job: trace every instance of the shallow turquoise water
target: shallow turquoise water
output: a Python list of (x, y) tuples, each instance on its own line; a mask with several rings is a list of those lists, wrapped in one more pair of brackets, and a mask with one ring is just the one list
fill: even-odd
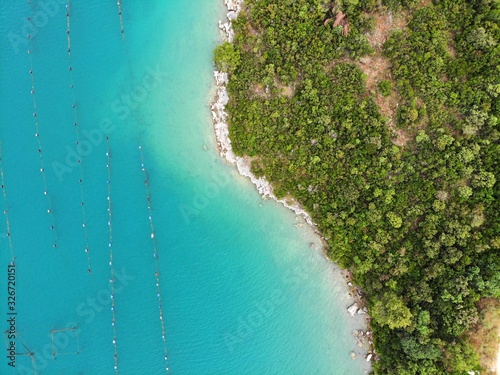
[[(31, 4), (0, 2), (0, 68), (0, 138), (12, 244), (16, 266), (16, 343), (18, 352), (32, 351), (37, 374), (114, 374), (114, 356), (110, 285), (106, 142), (103, 135), (108, 133), (111, 153), (111, 186), (117, 351), (120, 374), (166, 374), (160, 322), (146, 187), (138, 145), (142, 145), (148, 177), (157, 245), (169, 367), (172, 374), (361, 374), (367, 368), (364, 359), (351, 360), (349, 352), (358, 349), (350, 332), (361, 323), (347, 316), (345, 308), (349, 303), (340, 275), (321, 255), (319, 239), (289, 211), (274, 202), (263, 201), (250, 184), (222, 161), (216, 152), (207, 104), (213, 92), (211, 52), (218, 40), (217, 19), (224, 16), (218, 0), (122, 1), (125, 36), (122, 40), (116, 2), (71, 1), (71, 75), (67, 50), (65, 2), (31, 0)], [(0, 277), (0, 316), (7, 330), (7, 266), (11, 260), (6, 224), (2, 217), (0, 224), (0, 258), (4, 275)], [(35, 374), (31, 356), (18, 356), (13, 370), (2, 352), (0, 374)], [(30, 60), (33, 64), (39, 130), (48, 196), (44, 195), (31, 91)], [(91, 275), (88, 271), (77, 158), (81, 161)], [(80, 143), (75, 145), (74, 112), (77, 117)], [(75, 326), (77, 331), (56, 332), (52, 337), (49, 332)], [(27, 16), (36, 26), (30, 30), (26, 25)], [(76, 111), (72, 108), (72, 89), (75, 95)], [(74, 88), (69, 87), (72, 73)]]

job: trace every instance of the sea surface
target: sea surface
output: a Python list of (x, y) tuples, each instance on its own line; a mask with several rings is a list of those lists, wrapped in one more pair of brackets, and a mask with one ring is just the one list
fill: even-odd
[[(368, 368), (351, 330), (362, 327), (363, 317), (351, 318), (345, 310), (351, 302), (339, 270), (324, 258), (319, 237), (302, 220), (277, 203), (262, 199), (251, 184), (221, 159), (217, 153), (208, 104), (214, 93), (212, 51), (220, 39), (217, 21), (225, 16), (220, 0), (121, 0), (121, 19), (116, 1), (72, 0), (70, 6), (63, 0), (0, 1), (0, 123), (1, 165), (3, 173), (0, 226), (0, 318), (6, 349), (0, 354), (0, 374), (166, 374), (207, 374), (362, 374)], [(15, 345), (15, 368), (8, 365), (11, 340)], [(351, 350), (359, 353), (356, 360), (351, 359)], [(16, 302), (8, 304), (8, 293)]]

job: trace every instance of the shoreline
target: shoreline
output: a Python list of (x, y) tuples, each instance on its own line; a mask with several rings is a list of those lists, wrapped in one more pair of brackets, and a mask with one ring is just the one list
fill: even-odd
[[(278, 199), (273, 193), (272, 185), (263, 177), (258, 178), (251, 173), (250, 166), (250, 162), (247, 158), (237, 156), (233, 153), (227, 121), (228, 116), (225, 107), (229, 100), (226, 86), (228, 82), (228, 74), (215, 70), (214, 75), (215, 83), (217, 88), (214, 98), (210, 104), (213, 125), (215, 132), (217, 148), (221, 157), (231, 164), (235, 164), (240, 175), (249, 178), (252, 183), (256, 186), (258, 191), (263, 197), (272, 199), (282, 204), (304, 219), (313, 229), (324, 240), (317, 228), (310, 215), (296, 202), (290, 203), (285, 199)], [(224, 23), (219, 20), (219, 28), (223, 36), (224, 41), (232, 42), (234, 36), (234, 32), (232, 28), (231, 20), (236, 19), (242, 7), (243, 0), (223, 0), (228, 11), (227, 16), (228, 21)]]
[[(316, 233), (321, 235), (310, 215), (296, 202), (290, 204), (286, 199), (278, 199), (273, 193), (271, 184), (263, 177), (257, 178), (251, 171), (250, 161), (245, 157), (240, 157), (234, 154), (229, 136), (229, 131), (227, 121), (227, 114), (225, 107), (229, 99), (226, 86), (228, 82), (228, 74), (223, 72), (214, 71), (214, 77), (217, 89), (214, 99), (210, 105), (212, 120), (216, 138), (217, 149), (221, 157), (231, 164), (236, 165), (239, 174), (250, 179), (250, 180), (256, 187), (261, 196), (272, 199), (282, 204), (287, 208), (291, 210), (297, 215), (303, 218), (313, 229)], [(322, 242), (325, 239), (321, 236)]]
[[(214, 77), (216, 89), (215, 95), (210, 103), (210, 108), (215, 135), (216, 145), (220, 156), (230, 164), (235, 165), (240, 175), (249, 178), (264, 199), (269, 198), (275, 200), (294, 212), (297, 216), (302, 217), (318, 236), (323, 243), (322, 251), (327, 261), (338, 267), (328, 256), (326, 252), (326, 241), (309, 214), (295, 200), (291, 203), (285, 198), (280, 200), (274, 195), (272, 185), (263, 177), (257, 178), (251, 171), (250, 160), (246, 157), (240, 157), (234, 154), (229, 134), (229, 127), (227, 121), (228, 115), (225, 108), (229, 100), (229, 96), (227, 91), (228, 77), (227, 73), (214, 70)], [(373, 346), (372, 335), (370, 324), (370, 317), (360, 288), (351, 283), (352, 276), (349, 270), (344, 270), (339, 267), (344, 280), (348, 288), (348, 293), (354, 302), (349, 305), (345, 311), (353, 318), (359, 315), (366, 316), (363, 329), (352, 332), (358, 346), (367, 342), (368, 346), (364, 358), (368, 363), (377, 359), (377, 355)], [(236, 19), (242, 8), (243, 0), (223, 0), (227, 11), (227, 22), (218, 21), (223, 41), (232, 43), (234, 36), (232, 25), (232, 20)], [(356, 359), (356, 355), (351, 352), (352, 360)]]
[[(270, 198), (282, 204), (304, 219), (319, 236), (324, 245), (322, 250), (327, 260), (335, 265), (326, 253), (326, 241), (313, 221), (311, 216), (292, 198), (277, 199), (273, 192), (272, 186), (264, 177), (258, 178), (252, 174), (250, 167), (251, 159), (247, 157), (239, 157), (233, 153), (227, 121), (228, 115), (224, 108), (229, 100), (227, 89), (228, 77), (226, 72), (213, 71), (217, 89), (215, 96), (210, 106), (216, 138), (216, 143), (220, 156), (231, 164), (235, 164), (240, 175), (249, 178), (263, 198)], [(367, 312), (365, 296), (360, 288), (352, 284), (352, 276), (349, 270), (340, 270), (349, 289), (349, 294), (355, 301), (347, 310), (350, 315), (354, 317), (358, 314), (366, 314)], [(243, 6), (244, 0), (224, 0), (228, 12), (226, 22), (219, 21), (219, 28), (223, 36), (223, 41), (233, 42), (234, 32), (232, 28), (232, 20), (236, 19)], [(491, 369), (496, 374), (500, 375), (500, 344), (496, 349), (496, 362)], [(373, 361), (378, 359), (375, 349), (371, 344), (366, 357), (366, 361)], [(367, 313), (366, 325), (364, 334), (371, 336), (370, 318)], [(359, 336), (363, 336), (362, 330)], [(353, 335), (358, 339), (357, 335)]]

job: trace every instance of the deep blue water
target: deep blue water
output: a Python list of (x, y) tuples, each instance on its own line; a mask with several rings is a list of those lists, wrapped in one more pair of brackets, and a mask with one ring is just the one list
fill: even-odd
[[(7, 210), (0, 222), (0, 318), (3, 330), (8, 330), (7, 268), (12, 259), (7, 227), (8, 218), (16, 271), (16, 352), (34, 352), (34, 356), (17, 355), (15, 370), (8, 366), (7, 349), (0, 357), (0, 374), (115, 374), (110, 277), (114, 271), (114, 308), (118, 372), (122, 374), (165, 374), (164, 348), (168, 349), (168, 366), (171, 374), (362, 374), (366, 367), (363, 357), (353, 361), (348, 353), (358, 349), (351, 333), (361, 323), (344, 312), (350, 301), (339, 273), (321, 254), (319, 238), (289, 211), (275, 202), (263, 201), (252, 186), (217, 155), (208, 106), (213, 90), (211, 53), (220, 38), (216, 21), (224, 15), (219, 0), (122, 0), (123, 39), (116, 1), (72, 1), (69, 9), (71, 50), (68, 55), (66, 2), (61, 0), (0, 2), (0, 132)], [(107, 136), (109, 141), (113, 263), (110, 267)], [(155, 272), (158, 264), (166, 345), (162, 340)], [(151, 236), (148, 187), (155, 242)], [(143, 152), (147, 181), (142, 167), (140, 144)]]

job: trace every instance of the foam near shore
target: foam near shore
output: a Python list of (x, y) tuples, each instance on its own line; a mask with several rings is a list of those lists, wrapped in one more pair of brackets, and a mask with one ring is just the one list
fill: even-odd
[[(217, 88), (214, 100), (210, 105), (211, 110), (217, 145), (220, 155), (232, 164), (236, 164), (239, 173), (243, 176), (248, 177), (257, 188), (261, 195), (275, 200), (281, 203), (286, 207), (290, 209), (300, 216), (317, 231), (310, 215), (297, 203), (290, 203), (285, 199), (278, 199), (273, 193), (272, 185), (263, 177), (258, 178), (252, 174), (248, 158), (238, 156), (234, 154), (229, 136), (229, 131), (227, 121), (227, 114), (225, 107), (229, 100), (227, 90), (228, 76), (226, 72), (214, 71), (214, 77)], [(219, 27), (225, 41), (233, 42), (234, 32), (232, 26), (231, 21), (237, 17), (242, 7), (242, 0), (224, 0), (226, 6), (228, 10), (227, 17), (227, 22), (219, 21)]]

